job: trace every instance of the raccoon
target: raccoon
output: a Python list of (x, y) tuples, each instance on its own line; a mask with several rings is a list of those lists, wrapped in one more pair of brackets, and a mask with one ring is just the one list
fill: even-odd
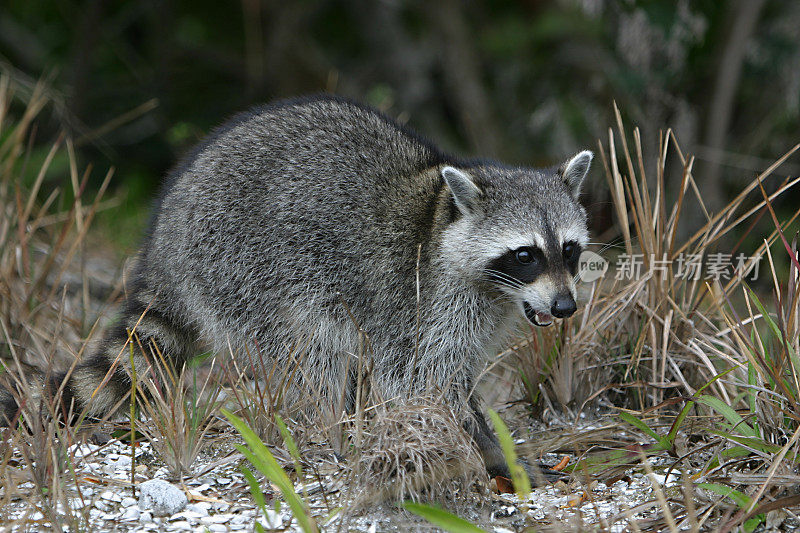
[[(286, 402), (287, 406), (311, 395), (318, 409), (334, 410), (340, 398), (353, 408), (360, 356), (369, 357), (373, 390), (386, 400), (435, 391), (449, 407), (472, 414), (467, 425), (492, 475), (508, 473), (498, 442), (484, 420), (474, 386), (488, 359), (526, 321), (542, 327), (576, 312), (575, 279), (580, 254), (587, 241), (587, 219), (578, 198), (593, 155), (584, 150), (556, 168), (532, 169), (449, 155), (378, 111), (341, 97), (319, 96), (275, 103), (239, 115), (213, 132), (167, 178), (135, 266), (121, 320), (105, 333), (101, 345), (68, 375), (56, 376), (48, 388), (62, 387), (65, 400), (97, 417), (128, 409), (123, 400), (130, 390), (130, 358), (123, 350), (133, 330), (141, 343), (165, 357), (136, 355), (133, 362), (139, 370), (164, 358), (178, 369), (194, 352), (198, 339), (210, 342), (216, 350), (245, 356), (256, 351), (292, 378)], [(2, 400), (10, 419), (17, 405), (6, 395)]]

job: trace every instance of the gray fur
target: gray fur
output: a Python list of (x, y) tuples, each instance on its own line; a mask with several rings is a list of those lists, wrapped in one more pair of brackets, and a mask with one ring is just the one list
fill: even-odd
[[(341, 99), (324, 96), (259, 108), (232, 121), (210, 137), (172, 174), (156, 209), (150, 234), (140, 253), (126, 313), (92, 358), (78, 366), (68, 387), (79, 403), (100, 415), (110, 412), (125, 395), (127, 354), (120, 356), (129, 329), (135, 328), (143, 345), (154, 343), (178, 366), (192, 352), (192, 341), (207, 339), (221, 352), (260, 352), (284, 372), (300, 362), (289, 404), (311, 391), (326, 410), (341, 397), (352, 399), (360, 330), (368, 337), (375, 391), (386, 400), (436, 389), (451, 407), (478, 406), (471, 393), (486, 360), (524, 320), (521, 299), (529, 298), (538, 311), (547, 312), (556, 291), (565, 287), (574, 294), (572, 280), (560, 262), (562, 233), (586, 236), (586, 215), (574, 196), (589, 166), (585, 156), (560, 171), (509, 167), (490, 161), (462, 161), (447, 155), (375, 111)], [(498, 284), (485, 275), (488, 261), (515, 247), (540, 243), (553, 259), (546, 276), (527, 286)], [(491, 468), (503, 469), (498, 446), (479, 414), (473, 432)], [(99, 382), (108, 374), (114, 378), (98, 391)], [(419, 306), (416, 278), (419, 248)]]

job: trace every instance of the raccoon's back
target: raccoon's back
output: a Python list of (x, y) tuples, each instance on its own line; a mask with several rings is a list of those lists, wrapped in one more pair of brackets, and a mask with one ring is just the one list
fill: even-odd
[(309, 100), (266, 107), (237, 118), (217, 131), (173, 174), (159, 204), (149, 239), (142, 254), (143, 277), (184, 311), (225, 309), (239, 320), (258, 320), (259, 309), (305, 298), (326, 300), (308, 304), (330, 305), (334, 293), (356, 291), (364, 308), (370, 305), (369, 298), (352, 288), (353, 281), (365, 284), (364, 291), (397, 290), (398, 272), (413, 268), (417, 243), (430, 235), (434, 208), (443, 187), (437, 173), (423, 173), (446, 160), (435, 148), (377, 112), (340, 99), (321, 97)]

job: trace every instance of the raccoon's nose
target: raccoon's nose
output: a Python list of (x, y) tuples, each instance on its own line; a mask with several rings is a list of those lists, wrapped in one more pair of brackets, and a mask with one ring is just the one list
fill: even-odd
[(551, 307), (551, 313), (554, 317), (561, 318), (565, 318), (571, 316), (577, 309), (576, 303), (571, 294), (565, 293), (557, 296)]

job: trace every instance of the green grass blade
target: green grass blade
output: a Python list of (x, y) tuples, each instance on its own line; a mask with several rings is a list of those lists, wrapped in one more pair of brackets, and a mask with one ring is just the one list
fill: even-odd
[[(748, 509), (752, 501), (749, 496), (735, 489), (724, 485), (713, 483), (700, 483), (698, 486), (722, 496), (730, 499), (735, 502), (738, 507), (744, 511)], [(754, 531), (761, 523), (765, 521), (765, 514), (758, 514), (745, 522), (743, 526), (743, 530), (748, 533)]]
[(290, 454), (293, 459), (298, 479), (302, 481), (304, 476), (299, 451), (298, 447), (287, 427), (285, 423), (279, 415), (275, 414), (275, 419), (286, 446)]
[(242, 465), (241, 469), (249, 486), (251, 494), (258, 508), (263, 512), (265, 512), (266, 506), (266, 500), (264, 494), (252, 472), (246, 467)]
[[(762, 439), (757, 437), (748, 437), (736, 435), (732, 435), (723, 431), (716, 430), (709, 427), (708, 432), (712, 434), (717, 435), (739, 444), (752, 450), (756, 450), (766, 455), (772, 455), (780, 452), (781, 447), (767, 443)], [(749, 449), (747, 453), (753, 453)]]
[(521, 465), (519, 464), (513, 440), (507, 427), (495, 411), (489, 409), (488, 413), (493, 423), (510, 472), (512, 476), (512, 482), (517, 493), (520, 498), (527, 498), (531, 491), (530, 481), (527, 474)]
[(412, 502), (405, 502), (403, 505), (406, 510), (421, 517), (448, 532), (453, 533), (485, 533), (487, 532), (468, 521), (454, 515), (440, 508), (428, 505)]
[(299, 497), (287, 475), (277, 462), (269, 450), (253, 431), (240, 419), (226, 409), (221, 409), (223, 413), (242, 436), (249, 447), (249, 450), (241, 446), (237, 447), (264, 475), (278, 487), (286, 501), (289, 505), (302, 530), (306, 533), (318, 533), (319, 529), (312, 517), (308, 505)]
[(673, 422), (665, 439), (672, 449), (679, 430), (683, 422), (695, 404), (693, 401), (687, 401)]
[(770, 315), (755, 293), (749, 287), (747, 289), (751, 299), (761, 314), (765, 322), (769, 327), (772, 331), (775, 336), (779, 339), (783, 339), (783, 336), (779, 327), (771, 317)]
[(620, 418), (627, 423), (641, 430), (641, 431), (655, 439), (664, 450), (668, 450), (672, 447), (669, 441), (665, 438), (659, 435), (641, 420), (630, 413), (623, 411), (619, 413)]
[(697, 397), (697, 401), (711, 408), (720, 414), (733, 426), (742, 434), (749, 437), (759, 438), (757, 431), (743, 420), (744, 419), (731, 407), (718, 398), (707, 395)]
[(737, 506), (744, 510), (748, 508), (751, 502), (751, 498), (745, 494), (735, 489), (721, 484), (711, 483), (699, 483), (698, 487), (711, 491), (721, 496), (729, 498), (736, 503)]

